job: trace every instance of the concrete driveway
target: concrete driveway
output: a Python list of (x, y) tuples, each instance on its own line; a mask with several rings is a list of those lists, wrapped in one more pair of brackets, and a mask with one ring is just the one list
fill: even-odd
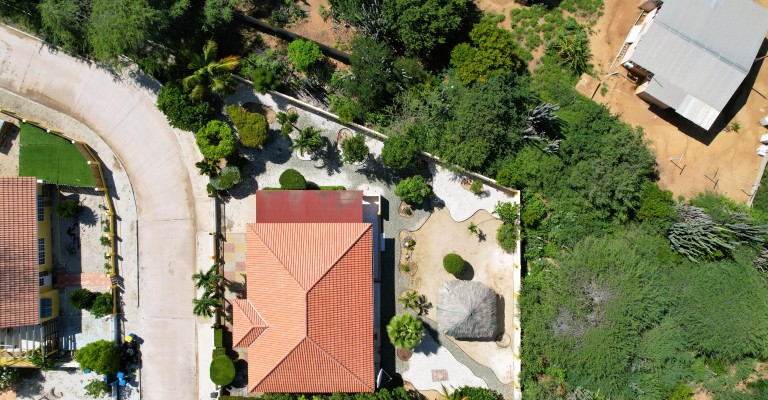
[[(156, 109), (154, 92), (158, 88), (151, 80), (139, 78), (142, 82), (123, 76), (116, 76), (96, 66), (49, 48), (36, 39), (4, 26), (0, 26), (0, 87), (81, 121), (100, 136), (111, 148), (124, 165), (134, 190), (138, 214), (138, 265), (122, 265), (123, 270), (134, 269), (138, 275), (138, 290), (136, 296), (126, 296), (125, 328), (143, 338), (142, 397), (146, 399), (197, 399), (196, 325), (190, 304), (195, 292), (190, 277), (196, 266), (196, 235), (211, 228), (196, 225), (196, 221), (208, 224), (207, 218), (196, 218), (196, 200), (189, 169), (191, 161), (189, 139), (171, 128), (162, 114)], [(198, 212), (207, 212), (207, 199), (198, 194)]]

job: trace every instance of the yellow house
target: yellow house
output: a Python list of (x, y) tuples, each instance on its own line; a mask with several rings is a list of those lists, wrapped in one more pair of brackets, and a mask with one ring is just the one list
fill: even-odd
[(29, 357), (39, 349), (42, 357), (56, 351), (57, 335), (56, 320), (59, 310), (59, 292), (52, 287), (51, 220), (50, 199), (46, 192), (46, 187), (31, 177), (0, 177), (0, 365), (32, 366)]

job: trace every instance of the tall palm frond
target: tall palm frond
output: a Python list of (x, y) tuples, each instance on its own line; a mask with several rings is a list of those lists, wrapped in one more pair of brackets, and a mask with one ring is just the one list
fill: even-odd
[(210, 295), (205, 295), (199, 299), (195, 297), (192, 301), (194, 306), (193, 309), (193, 314), (199, 316), (212, 317), (214, 313), (218, 310), (222, 308), (222, 301), (217, 297)]

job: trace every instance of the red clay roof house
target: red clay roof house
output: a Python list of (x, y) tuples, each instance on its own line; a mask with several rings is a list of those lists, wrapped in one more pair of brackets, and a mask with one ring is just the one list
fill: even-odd
[(247, 299), (233, 301), (233, 340), (235, 347), (248, 348), (248, 391), (253, 392), (329, 393), (334, 392), (374, 392), (374, 320), (373, 311), (372, 224), (362, 222), (362, 191), (261, 191), (256, 193), (257, 221), (246, 228), (246, 244)]
[(32, 177), (0, 177), (0, 328), (5, 328), (39, 324), (39, 313), (37, 222), (37, 210), (36, 179)]

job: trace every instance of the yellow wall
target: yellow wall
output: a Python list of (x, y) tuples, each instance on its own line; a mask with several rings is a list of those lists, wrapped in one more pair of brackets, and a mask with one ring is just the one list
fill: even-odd
[(44, 292), (40, 293), (40, 298), (52, 298), (52, 316), (48, 318), (41, 318), (40, 321), (41, 324), (52, 319), (57, 317), (59, 314), (59, 293), (58, 289), (51, 289)]

